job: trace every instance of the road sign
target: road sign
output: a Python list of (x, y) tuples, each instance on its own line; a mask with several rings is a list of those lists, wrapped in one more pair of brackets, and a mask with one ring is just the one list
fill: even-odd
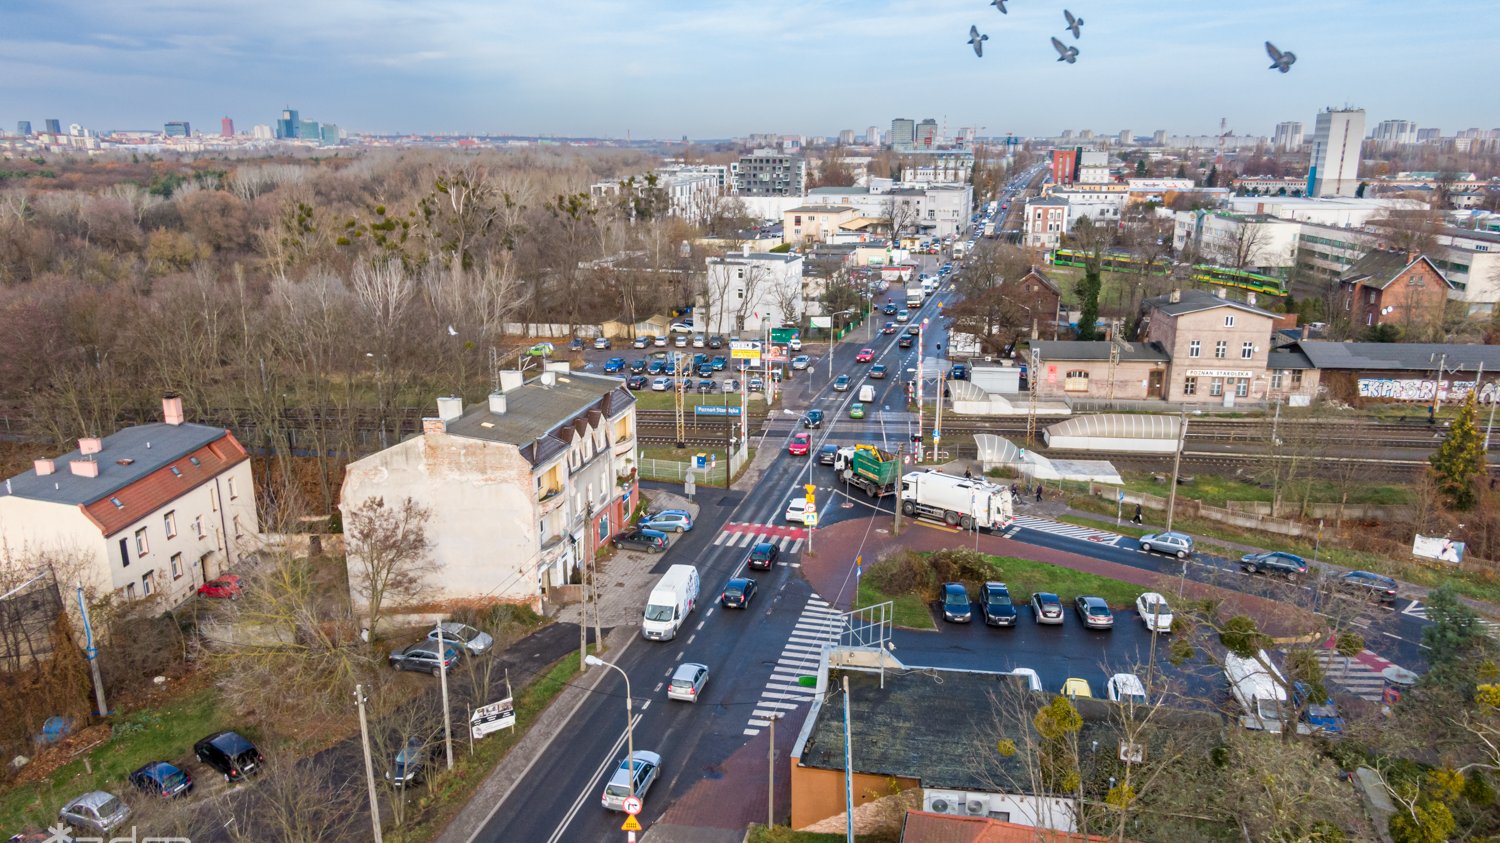
[(817, 527), (818, 523), (818, 515), (816, 511), (812, 510), (807, 510), (804, 515), (804, 525), (810, 528)]
[(737, 406), (728, 406), (696, 405), (694, 409), (694, 414), (700, 416), (739, 416), (741, 413), (741, 408)]
[(634, 814), (628, 816), (621, 829), (630, 832), (634, 832), (642, 830), (642, 827)]
[(939, 441), (941, 437), (940, 430), (934, 428), (932, 435), (933, 441)]
[(806, 493), (810, 498), (816, 491), (816, 484), (805, 484), (804, 487)]
[(744, 360), (758, 362), (761, 357), (761, 343), (754, 341), (730, 341), (731, 359)]
[(629, 815), (633, 817), (641, 812), (642, 808), (642, 800), (636, 796), (628, 796), (622, 803), (623, 810)]
[(773, 343), (786, 344), (799, 335), (799, 329), (795, 328), (773, 328), (771, 331), (771, 340)]
[(471, 716), (471, 733), (474, 739), (480, 739), (492, 732), (507, 728), (514, 728), (516, 721), (516, 717), (512, 698), (507, 698), (501, 701), (484, 706), (474, 710)]

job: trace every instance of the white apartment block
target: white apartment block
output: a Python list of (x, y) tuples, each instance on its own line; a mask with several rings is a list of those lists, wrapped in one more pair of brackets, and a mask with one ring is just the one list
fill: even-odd
[(707, 317), (697, 322), (698, 330), (720, 335), (758, 335), (767, 328), (800, 324), (808, 309), (807, 292), (804, 280), (804, 257), (798, 254), (768, 253), (752, 253), (747, 245), (740, 253), (731, 253), (719, 258), (708, 258), (704, 298), (701, 306)]
[(1308, 181), (1308, 195), (1313, 197), (1334, 196), (1354, 196), (1358, 190), (1361, 146), (1365, 132), (1365, 112), (1361, 109), (1347, 109), (1337, 110), (1330, 108), (1317, 114)]

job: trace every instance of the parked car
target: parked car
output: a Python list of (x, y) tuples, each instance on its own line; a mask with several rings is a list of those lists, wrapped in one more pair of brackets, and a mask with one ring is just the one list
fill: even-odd
[(674, 334), (680, 334), (686, 336), (693, 334), (694, 330), (693, 326), (690, 322), (682, 321), (672, 322), (668, 329)]
[(612, 348), (612, 341), (606, 337), (598, 337), (593, 340), (593, 350), (607, 350)]
[(914, 342), (914, 337), (909, 334), (900, 337), (897, 342), (898, 348), (905, 349), (913, 348)]
[(711, 349), (720, 349), (724, 347), (725, 342), (723, 337), (718, 335), (713, 335), (708, 338), (707, 346)]
[(426, 672), (435, 676), (440, 670), (453, 670), (460, 658), (462, 650), (456, 641), (446, 642), (441, 649), (442, 655), (440, 668), (439, 643), (435, 640), (424, 639), (408, 646), (391, 652), (389, 658), (390, 665), (398, 670)]
[(683, 533), (693, 530), (694, 521), (690, 513), (684, 510), (673, 509), (649, 513), (640, 520), (638, 526), (658, 531)]
[(858, 363), (867, 363), (872, 361), (874, 357), (874, 351), (870, 348), (862, 348), (856, 355), (855, 361)]
[(948, 583), (943, 586), (943, 612), (945, 621), (957, 623), (968, 623), (972, 618), (972, 608), (968, 593), (964, 585), (960, 583)]
[(530, 347), (526, 353), (527, 356), (538, 357), (548, 357), (555, 353), (555, 346), (550, 342), (539, 342)]
[(1034, 669), (1026, 668), (1016, 668), (1006, 673), (1021, 678), (1026, 684), (1028, 690), (1035, 692), (1041, 692), (1043, 689), (1040, 681), (1040, 677)]
[(609, 358), (604, 364), (603, 371), (607, 374), (612, 374), (620, 372), (625, 368), (626, 364), (625, 358), (617, 356)]
[(128, 777), (129, 783), (141, 792), (164, 798), (184, 796), (191, 792), (194, 786), (191, 774), (165, 761), (152, 761), (130, 773)]
[(950, 370), (949, 377), (953, 380), (966, 380), (968, 377), (968, 369), (966, 365), (962, 363), (954, 363)]
[(640, 750), (622, 760), (604, 789), (602, 800), (603, 808), (623, 812), (625, 800), (633, 793), (638, 799), (643, 799), (659, 776), (661, 760), (660, 755), (652, 751)]
[(764, 380), (759, 377), (751, 377), (747, 383), (747, 390), (751, 392), (765, 392), (765, 387)]
[(1167, 601), (1161, 594), (1154, 592), (1146, 592), (1137, 597), (1136, 606), (1137, 613), (1149, 631), (1167, 633), (1171, 632), (1173, 616)]
[(823, 423), (824, 415), (822, 409), (811, 409), (804, 414), (802, 420), (803, 427), (807, 429), (820, 429)]
[(739, 380), (735, 378), (726, 378), (721, 385), (722, 392), (728, 393), (739, 392), (741, 385)]
[(668, 338), (664, 335), (652, 336), (652, 347), (666, 347), (668, 343)]
[[(705, 362), (697, 365), (694, 370), (695, 374), (702, 378), (711, 378), (715, 372), (710, 363)], [(708, 382), (712, 385), (712, 380)]]
[(631, 530), (617, 534), (613, 539), (614, 546), (621, 549), (644, 551), (650, 553), (660, 553), (668, 549), (668, 540), (666, 534), (656, 529), (643, 528)]
[(1131, 703), (1143, 705), (1147, 703), (1147, 699), (1144, 686), (1140, 679), (1133, 674), (1125, 673), (1118, 673), (1111, 676), (1107, 683), (1107, 697), (1110, 701), (1118, 703)]
[[(488, 651), (494, 643), (494, 639), (490, 634), (470, 625), (454, 621), (445, 621), (440, 624), (443, 637), (449, 641), (462, 645), (467, 652), (472, 655), (480, 655)], [(428, 640), (437, 640), (439, 634), (438, 629), (434, 628), (428, 632)]]
[(1247, 554), (1241, 557), (1240, 562), (1242, 569), (1248, 573), (1269, 572), (1279, 573), (1291, 578), (1307, 573), (1307, 562), (1301, 557), (1284, 551), (1269, 551), (1260, 553)]
[(986, 625), (993, 626), (1015, 626), (1017, 613), (1007, 587), (1003, 582), (991, 581), (983, 584), (981, 609)]
[(427, 772), (435, 760), (436, 752), (442, 743), (431, 737), (408, 736), (394, 756), (392, 766), (385, 774), (385, 778), (397, 787), (420, 784), (426, 779)]
[(692, 347), (697, 348), (705, 348), (707, 344), (706, 337), (701, 334), (696, 334), (692, 340)]
[(675, 348), (684, 348), (688, 347), (689, 339), (687, 334), (676, 334), (673, 338), (672, 343)]
[[(264, 765), (264, 757), (250, 740), (231, 730), (224, 730), (205, 737), (194, 744), (194, 753), (198, 760), (222, 775), (229, 782), (239, 781), (251, 774), (260, 772)], [(424, 641), (412, 646), (422, 646), (428, 643)], [(458, 651), (450, 649), (456, 659)]]
[(807, 456), (810, 451), (810, 435), (804, 432), (800, 432), (793, 435), (788, 445), (788, 454), (795, 456)]
[(739, 577), (728, 581), (720, 597), (720, 604), (726, 608), (732, 608), (747, 609), (756, 592), (757, 583), (754, 579)]
[(643, 349), (649, 347), (652, 343), (653, 337), (649, 335), (643, 335), (635, 338), (632, 342), (632, 347), (638, 349)]
[(774, 568), (779, 554), (779, 548), (777, 544), (769, 542), (761, 542), (753, 545), (747, 558), (747, 568), (761, 570), (770, 570)]
[[(102, 791), (94, 791), (76, 797), (65, 804), (59, 811), (59, 822), (66, 827), (105, 835), (125, 822), (131, 814), (130, 808), (115, 795)], [(57, 839), (54, 835), (47, 840)]]
[(1075, 611), (1086, 628), (1109, 630), (1113, 628), (1114, 619), (1111, 609), (1103, 599), (1095, 596), (1078, 596), (1074, 602)]
[(1030, 601), (1034, 617), (1034, 621), (1039, 624), (1046, 624), (1059, 625), (1064, 622), (1063, 607), (1061, 600), (1056, 594), (1047, 592), (1034, 592)]
[(885, 379), (887, 376), (887, 367), (883, 364), (874, 364), (870, 369), (867, 376), (872, 379)]
[(726, 358), (722, 355), (714, 355), (710, 361), (710, 366), (713, 372), (723, 371), (726, 369), (728, 362)]
[(1139, 538), (1140, 549), (1146, 552), (1155, 552), (1175, 556), (1180, 559), (1185, 559), (1194, 552), (1194, 541), (1190, 536), (1179, 532), (1166, 532), (1143, 535)]
[(1333, 584), (1336, 588), (1347, 593), (1384, 604), (1392, 604), (1397, 597), (1398, 583), (1392, 578), (1370, 572), (1356, 570), (1347, 572), (1334, 579)]
[(791, 368), (794, 370), (804, 370), (808, 369), (811, 363), (810, 357), (806, 355), (799, 355), (791, 360)]
[(1314, 731), (1330, 733), (1340, 733), (1344, 731), (1345, 723), (1333, 699), (1326, 696), (1322, 702), (1313, 702), (1311, 686), (1299, 681), (1293, 683), (1293, 703), (1302, 710), (1302, 720)]
[(197, 592), (199, 596), (218, 599), (237, 599), (242, 593), (240, 576), (233, 574), (223, 574), (217, 578), (205, 583), (199, 587)]
[(801, 525), (806, 523), (806, 499), (803, 497), (794, 497), (788, 501), (784, 514), (785, 521)]
[(629, 390), (636, 391), (642, 390), (648, 388), (650, 381), (645, 375), (635, 374), (626, 379), (626, 385)]
[(833, 386), (833, 390), (837, 392), (848, 391), (851, 381), (848, 375), (841, 374), (834, 379)]
[(709, 670), (704, 664), (685, 662), (678, 665), (666, 689), (668, 698), (692, 703), (696, 703), (709, 677)]
[(662, 375), (666, 373), (667, 365), (667, 360), (655, 359), (650, 362), (647, 367), (647, 374), (654, 375)]
[(569, 344), (569, 351), (582, 352), (585, 348), (585, 342), (582, 338), (574, 337)]
[(825, 444), (820, 447), (817, 457), (818, 463), (824, 465), (833, 465), (836, 461), (838, 446), (834, 444)]
[(863, 419), (865, 416), (865, 405), (861, 402), (855, 402), (850, 405), (848, 412), (849, 418), (854, 419)]
[(653, 379), (650, 386), (652, 391), (664, 392), (672, 389), (672, 378), (664, 376), (660, 376)]
[(1067, 678), (1062, 687), (1061, 692), (1062, 696), (1070, 698), (1093, 698), (1090, 686), (1086, 679), (1074, 677)]

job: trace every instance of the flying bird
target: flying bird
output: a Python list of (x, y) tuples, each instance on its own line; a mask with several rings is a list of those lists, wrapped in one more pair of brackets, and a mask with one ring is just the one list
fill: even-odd
[(1273, 63), (1268, 69), (1277, 70), (1284, 74), (1288, 72), (1296, 60), (1296, 54), (1290, 51), (1283, 52), (1270, 42), (1266, 41), (1265, 46), (1266, 50)]
[(977, 26), (971, 25), (970, 37), (968, 43), (972, 45), (976, 56), (982, 57), (982, 44), (989, 36), (978, 33)]
[(990, 6), (991, 5), (995, 6), (1002, 14), (1008, 14), (1005, 4), (1008, 0), (991, 0)]
[(1070, 64), (1075, 63), (1079, 52), (1078, 48), (1063, 43), (1056, 37), (1052, 37), (1051, 40), (1053, 46), (1059, 54), (1058, 61), (1065, 61)]
[(1080, 30), (1085, 21), (1080, 17), (1076, 18), (1069, 10), (1065, 9), (1064, 12), (1067, 23), (1066, 28), (1072, 32), (1074, 38), (1077, 39), (1081, 37)]

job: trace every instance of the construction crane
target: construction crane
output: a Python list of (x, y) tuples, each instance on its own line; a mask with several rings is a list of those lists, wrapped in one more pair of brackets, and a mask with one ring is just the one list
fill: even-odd
[(1226, 140), (1232, 133), (1227, 130), (1227, 117), (1221, 117), (1219, 132), (1217, 139), (1217, 144), (1216, 167), (1221, 175), (1224, 173), (1224, 155)]

